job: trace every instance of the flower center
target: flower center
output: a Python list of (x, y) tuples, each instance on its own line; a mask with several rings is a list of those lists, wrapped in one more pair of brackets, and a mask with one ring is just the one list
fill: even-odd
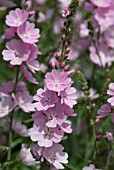
[(55, 84), (57, 87), (60, 83), (60, 81), (59, 80), (55, 80)]

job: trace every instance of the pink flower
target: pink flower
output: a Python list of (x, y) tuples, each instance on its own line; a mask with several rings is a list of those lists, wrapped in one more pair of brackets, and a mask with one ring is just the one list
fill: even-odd
[(5, 96), (1, 98), (0, 105), (0, 118), (2, 118), (6, 116), (15, 108), (16, 104), (12, 98), (11, 96), (5, 97), (7, 96)]
[(27, 148), (27, 145), (23, 144), (21, 148), (20, 154), (20, 158), (23, 163), (28, 166), (32, 166), (36, 164), (35, 160), (32, 155), (30, 151), (30, 148)]
[(30, 129), (30, 136), (31, 140), (35, 142), (38, 141), (38, 145), (41, 147), (50, 147), (54, 144), (52, 143), (59, 143), (61, 140), (63, 136), (63, 132), (57, 128), (47, 128), (44, 124), (44, 128), (43, 126), (42, 130), (38, 127), (34, 126), (34, 127)]
[(107, 92), (108, 95), (113, 96), (109, 98), (108, 101), (111, 105), (112, 106), (114, 106), (114, 83), (110, 83), (109, 86), (109, 88)]
[(91, 0), (92, 3), (98, 7), (100, 7), (105, 8), (110, 6), (112, 1), (113, 0)]
[(45, 148), (43, 152), (43, 154), (46, 160), (56, 168), (59, 169), (64, 169), (63, 165), (61, 164), (67, 164), (68, 162), (67, 158), (68, 160), (68, 154), (63, 152), (63, 148), (64, 149), (62, 145), (58, 144), (54, 144), (53, 146), (49, 148)]
[(99, 56), (94, 46), (92, 46), (94, 45), (90, 46), (89, 51), (90, 49), (90, 60), (95, 64), (96, 64), (101, 67), (101, 66), (104, 67), (107, 65), (110, 67), (112, 63), (114, 60), (114, 51), (109, 50), (109, 49), (105, 44), (101, 43), (97, 46), (97, 47), (99, 54)]
[(77, 97), (76, 90), (74, 87), (68, 87), (67, 89), (61, 92), (60, 91), (61, 100), (61, 104), (63, 104), (64, 103), (72, 108), (74, 104), (75, 105), (77, 102), (76, 101)]
[(15, 27), (19, 27), (20, 26), (27, 20), (28, 16), (28, 12), (25, 11), (25, 10), (17, 8), (18, 9), (13, 10), (8, 13), (10, 14), (6, 16), (6, 23), (8, 26)]
[(66, 9), (63, 9), (62, 16), (64, 17), (68, 17), (66, 16), (70, 15), (70, 9), (68, 8), (64, 8)]
[(51, 73), (47, 73), (45, 76), (46, 87), (50, 90), (58, 92), (65, 90), (69, 85), (71, 82), (71, 78), (68, 78), (68, 77), (67, 73), (62, 70), (57, 70), (53, 69)]
[(37, 42), (38, 42), (38, 37), (39, 39), (40, 35), (39, 31), (40, 33), (39, 29), (35, 28), (35, 25), (34, 24), (27, 21), (28, 22), (26, 22), (22, 25), (19, 27), (18, 26), (17, 32), (19, 36), (22, 40), (23, 41), (26, 43), (33, 44)]
[(56, 102), (57, 102), (58, 99), (55, 92), (51, 91), (47, 90), (49, 89), (42, 90), (44, 89), (39, 89), (38, 88), (37, 93), (34, 97), (34, 100), (39, 101), (36, 103), (36, 107), (38, 111), (44, 110), (44, 111), (51, 107), (54, 107)]
[(10, 39), (11, 39), (15, 36), (16, 30), (16, 28), (12, 27), (10, 28), (8, 28), (6, 29), (4, 34), (5, 38)]
[(106, 135), (104, 137), (110, 142), (114, 141), (113, 140), (113, 136), (112, 133), (108, 132), (106, 132)]
[(20, 69), (25, 78), (30, 82), (34, 84), (38, 84), (38, 83), (34, 77), (32, 75), (27, 69), (25, 65), (24, 67), (23, 63), (20, 67)]
[(10, 8), (11, 7), (15, 7), (17, 5), (10, 0), (0, 0), (0, 5), (2, 5), (8, 8), (9, 7)]
[(38, 55), (42, 54), (41, 53), (37, 47), (36, 45), (30, 44), (30, 52), (31, 50), (28, 60), (27, 59), (26, 63), (28, 67), (31, 72), (36, 73), (38, 70), (39, 72), (39, 62), (35, 59), (37, 59)]
[(112, 48), (114, 48), (114, 24), (113, 26), (109, 27), (109, 29), (104, 32), (105, 39), (108, 46)]
[(90, 165), (83, 168), (82, 170), (102, 170), (100, 169), (96, 169), (95, 166), (96, 165), (91, 164)]
[(59, 101), (55, 106), (56, 107), (50, 108), (46, 111), (44, 113), (47, 115), (48, 121), (46, 124), (46, 126), (54, 128), (58, 126), (57, 125), (61, 126), (63, 123), (64, 122), (65, 122), (67, 117), (66, 116), (65, 114), (64, 116), (64, 112), (62, 107)]
[(21, 108), (24, 112), (28, 112), (35, 111), (35, 105), (31, 102), (33, 101), (33, 97), (31, 96), (27, 90), (23, 91), (25, 92), (17, 92), (14, 97), (14, 98), (16, 102), (20, 109)]
[(99, 109), (97, 113), (98, 113), (99, 117), (98, 115), (97, 118), (103, 118), (109, 115), (111, 111), (111, 107), (112, 108), (109, 104), (103, 104), (100, 109)]
[(14, 118), (12, 128), (15, 132), (21, 136), (26, 137), (30, 136), (29, 135), (29, 131), (26, 126), (22, 124), (20, 120), (15, 120)]
[(30, 52), (29, 47), (28, 45), (24, 43), (20, 40), (12, 39), (14, 40), (12, 40), (6, 44), (6, 48), (7, 46), (8, 50), (3, 50), (2, 55), (3, 53), (3, 59), (6, 61), (10, 61), (10, 64), (15, 65), (21, 65), (23, 61), (26, 61), (28, 59), (29, 55)]

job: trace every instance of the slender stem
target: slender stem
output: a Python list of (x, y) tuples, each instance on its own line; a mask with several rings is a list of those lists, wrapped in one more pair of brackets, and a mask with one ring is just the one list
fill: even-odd
[[(11, 159), (11, 151), (12, 147), (11, 149), (12, 141), (12, 134), (13, 136), (12, 132), (12, 128), (13, 118), (15, 107), (14, 109), (10, 114), (10, 123), (9, 136), (9, 150), (7, 156), (7, 161), (10, 161)], [(14, 89), (14, 93), (15, 93), (18, 81), (19, 73), (19, 69), (18, 67), (16, 74), (15, 82)], [(9, 170), (9, 166), (7, 166), (6, 170)]]
[(109, 169), (110, 161), (112, 153), (112, 143), (110, 143), (109, 147), (108, 154), (105, 166), (104, 170), (108, 170)]

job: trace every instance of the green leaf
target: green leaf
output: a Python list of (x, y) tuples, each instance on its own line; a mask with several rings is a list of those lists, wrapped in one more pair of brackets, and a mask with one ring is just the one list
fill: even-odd
[(9, 148), (9, 147), (4, 146), (0, 146), (0, 154), (3, 153), (4, 153), (8, 152)]

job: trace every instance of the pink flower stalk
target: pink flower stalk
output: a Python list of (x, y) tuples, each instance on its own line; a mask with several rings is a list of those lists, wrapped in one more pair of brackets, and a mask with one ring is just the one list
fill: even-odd
[(6, 24), (11, 27), (18, 27), (22, 25), (23, 23), (24, 25), (24, 23), (28, 18), (28, 12), (25, 11), (25, 10), (17, 8), (18, 9), (13, 10), (8, 13), (10, 14), (6, 16)]
[(44, 110), (44, 111), (51, 107), (54, 107), (55, 105), (56, 102), (57, 104), (58, 99), (55, 92), (51, 91), (50, 91), (47, 89), (42, 90), (44, 89), (39, 89), (38, 88), (37, 93), (34, 97), (34, 101), (35, 100), (39, 102), (36, 102), (36, 109), (39, 111)]
[(2, 55), (3, 53), (3, 59), (6, 61), (10, 61), (10, 64), (15, 65), (21, 65), (22, 63), (23, 62), (27, 60), (29, 56), (30, 52), (28, 44), (23, 43), (21, 40), (18, 40), (14, 39), (12, 40), (6, 44), (6, 46), (8, 50), (3, 50)]
[(18, 26), (17, 32), (19, 36), (22, 40), (22, 41), (26, 43), (33, 44), (37, 42), (38, 42), (38, 40), (40, 37), (40, 32), (38, 28), (35, 28), (35, 27), (34, 23), (31, 23), (27, 21), (27, 22), (24, 23), (24, 24), (19, 27)]
[(71, 82), (71, 78), (68, 78), (68, 77), (67, 73), (62, 70), (57, 70), (53, 69), (51, 73), (47, 73), (45, 76), (46, 87), (50, 90), (58, 92), (65, 90), (69, 85)]

